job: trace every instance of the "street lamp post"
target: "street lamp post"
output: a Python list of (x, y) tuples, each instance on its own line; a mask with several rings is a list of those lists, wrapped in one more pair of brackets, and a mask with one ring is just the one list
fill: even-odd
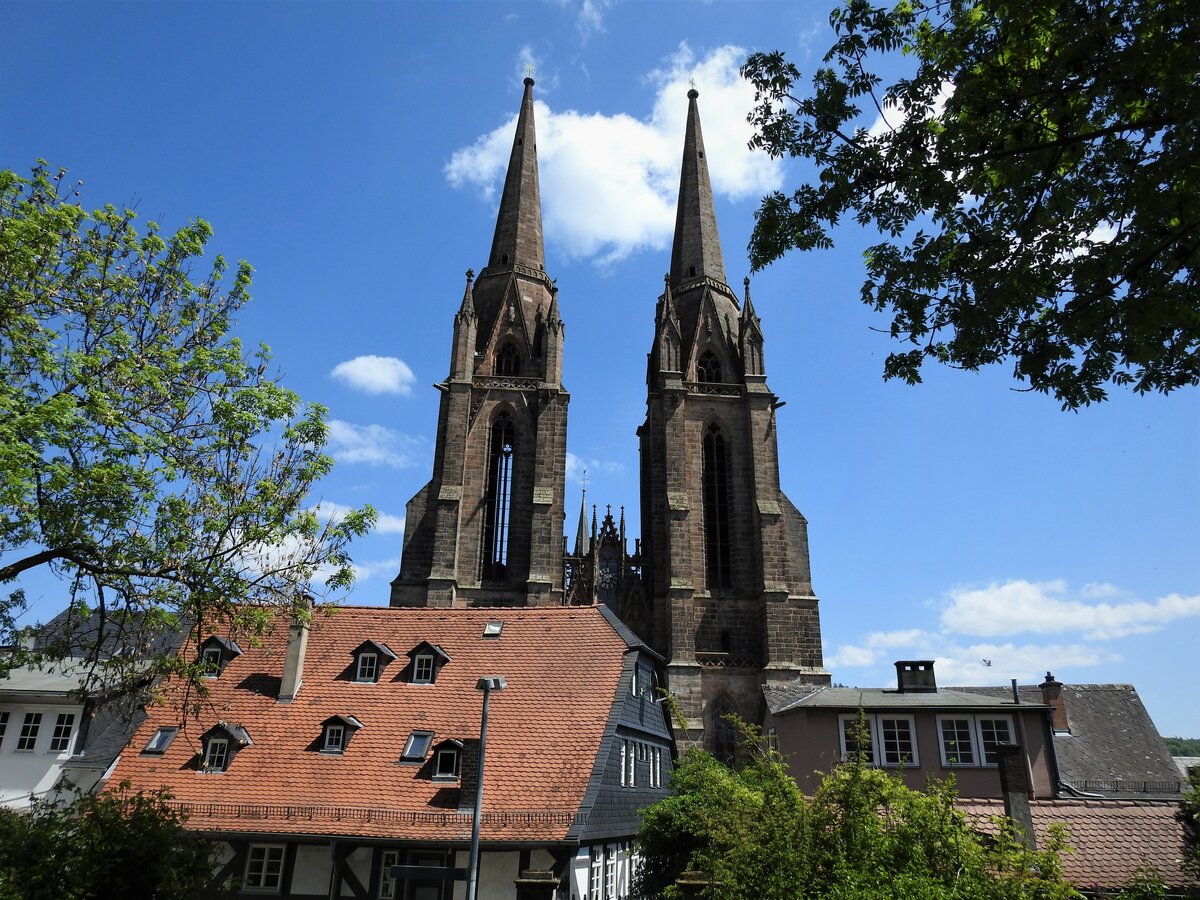
[(483, 693), (478, 765), (467, 879), (467, 900), (477, 900), (479, 859), (480, 824), (483, 796), (483, 781), (487, 731), (489, 698), (492, 691), (504, 690), (507, 681), (501, 676), (484, 676), (478, 680), (476, 688)]

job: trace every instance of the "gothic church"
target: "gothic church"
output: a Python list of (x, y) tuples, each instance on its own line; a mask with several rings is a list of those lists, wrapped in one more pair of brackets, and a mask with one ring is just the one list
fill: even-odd
[(665, 659), (666, 688), (675, 696), (687, 725), (686, 737), (729, 759), (736, 739), (725, 715), (761, 720), (763, 687), (794, 682), (829, 683), (822, 663), (818, 603), (811, 586), (806, 520), (780, 489), (775, 410), (781, 403), (767, 386), (762, 326), (750, 298), (748, 278), (741, 304), (727, 281), (717, 227), (695, 89), (690, 92), (671, 266), (654, 311), (654, 339), (648, 355), (646, 420), (639, 429), (641, 538), (628, 553), (623, 509), (616, 523), (609, 511), (600, 525), (581, 508), (573, 548), (563, 538), (568, 393), (562, 383), (563, 326), (555, 286), (545, 270), (531, 77), (527, 78), (488, 263), (475, 279), (469, 270), (461, 305), (454, 318), (449, 374), (437, 387), (441, 394), (432, 479), (408, 502), (401, 568), (390, 593), (392, 606), (458, 607), (605, 603)]

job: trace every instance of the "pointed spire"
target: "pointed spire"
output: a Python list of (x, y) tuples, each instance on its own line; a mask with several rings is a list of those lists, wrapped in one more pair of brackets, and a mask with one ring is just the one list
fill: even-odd
[(583, 491), (573, 555), (578, 558), (583, 557), (587, 552), (588, 545), (587, 540), (586, 497), (586, 487)]
[(714, 205), (697, 104), (698, 93), (694, 88), (688, 91), (689, 102), (671, 267), (671, 282), (675, 285), (695, 277), (706, 276), (727, 284), (714, 209)]
[(744, 278), (744, 300), (741, 312), (741, 317), (743, 321), (752, 321), (757, 317), (752, 305), (750, 289), (750, 280), (748, 276)]
[(544, 271), (544, 253), (532, 91), (534, 80), (528, 77), (524, 81), (525, 88), (499, 210), (488, 267), (501, 267), (517, 264)]
[(475, 313), (473, 299), (473, 287), (474, 273), (473, 269), (466, 269), (466, 284), (462, 301), (458, 315), (460, 317), (475, 317)]

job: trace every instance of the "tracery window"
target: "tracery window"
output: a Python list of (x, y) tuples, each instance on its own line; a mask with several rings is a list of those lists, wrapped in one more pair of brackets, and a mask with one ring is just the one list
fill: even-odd
[(495, 371), (497, 375), (503, 375), (516, 376), (521, 374), (521, 361), (519, 352), (513, 343), (507, 342), (497, 351)]
[(489, 452), (488, 481), (484, 543), (484, 576), (497, 579), (505, 577), (508, 558), (508, 544), (511, 508), (515, 426), (509, 413), (502, 413), (493, 421)]
[(697, 362), (697, 381), (704, 383), (722, 383), (722, 369), (720, 361), (712, 350), (706, 350), (699, 358)]
[(728, 587), (730, 583), (730, 550), (728, 450), (725, 438), (719, 427), (715, 423), (708, 426), (703, 436), (703, 490), (704, 532), (707, 578), (710, 587)]

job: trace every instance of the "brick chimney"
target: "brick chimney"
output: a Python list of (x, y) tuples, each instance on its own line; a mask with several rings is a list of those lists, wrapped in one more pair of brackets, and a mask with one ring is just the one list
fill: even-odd
[(1052, 717), (1052, 728), (1055, 733), (1070, 732), (1065, 700), (1062, 694), (1062, 683), (1057, 681), (1052, 674), (1048, 671), (1044, 682), (1039, 685), (1042, 695), (1043, 703), (1051, 707)]
[(290, 703), (294, 698), (302, 686), (304, 664), (308, 638), (309, 626), (306, 617), (296, 616), (289, 627), (288, 641), (284, 667), (278, 698), (279, 703)]
[(897, 677), (898, 691), (902, 693), (924, 693), (937, 691), (933, 660), (903, 660), (895, 662)]

